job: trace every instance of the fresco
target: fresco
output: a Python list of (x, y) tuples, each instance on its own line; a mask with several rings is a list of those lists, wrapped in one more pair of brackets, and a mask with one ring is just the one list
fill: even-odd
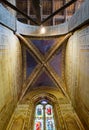
[(35, 67), (36, 67), (37, 63), (33, 56), (27, 51), (26, 52), (26, 77), (28, 78), (30, 74), (31, 74)]
[(54, 45), (56, 40), (55, 39), (53, 40), (31, 40), (31, 41), (39, 50), (44, 56), (46, 52)]
[(46, 73), (47, 72), (43, 72), (38, 78), (36, 82), (35, 81), (35, 85), (34, 83), (32, 87), (33, 88), (44, 86), (54, 87), (55, 85), (52, 80)]
[(62, 71), (62, 49), (59, 49), (58, 51), (50, 62), (51, 67), (54, 69), (57, 74), (61, 77)]

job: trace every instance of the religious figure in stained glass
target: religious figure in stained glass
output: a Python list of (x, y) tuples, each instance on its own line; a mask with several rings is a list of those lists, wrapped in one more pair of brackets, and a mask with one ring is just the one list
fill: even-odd
[(54, 116), (52, 104), (51, 106), (48, 102), (44, 101), (45, 102), (40, 102), (40, 103), (36, 105), (35, 116), (34, 130), (56, 130), (55, 125)]
[(39, 121), (40, 122), (36, 122), (36, 130), (41, 130), (41, 122)]
[(53, 130), (53, 122), (50, 120), (48, 120), (47, 125), (47, 130)]
[(40, 115), (42, 114), (42, 112), (41, 108), (37, 108), (37, 114)]
[(48, 107), (47, 110), (47, 114), (50, 115), (51, 115), (51, 107)]

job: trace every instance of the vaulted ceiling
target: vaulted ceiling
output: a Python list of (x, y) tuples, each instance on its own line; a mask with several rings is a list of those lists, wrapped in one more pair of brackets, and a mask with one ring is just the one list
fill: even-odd
[(68, 39), (71, 35), (71, 33), (64, 35), (57, 38), (47, 39), (48, 38), (42, 39), (38, 39), (34, 38), (24, 37), (20, 35), (18, 35), (18, 36), (23, 44), (24, 45), (23, 50), (24, 51), (23, 55), (24, 71), (25, 79), (23, 90), (23, 95), (27, 92), (31, 90), (43, 88), (50, 88), (55, 89), (59, 91), (64, 95), (67, 96), (65, 91), (66, 89), (64, 79), (64, 67), (65, 49), (66, 43)]
[(18, 21), (19, 19), (22, 23), (23, 22), (36, 25), (43, 25), (41, 24), (48, 25), (53, 25), (62, 23), (69, 19), (79, 7), (80, 5), (84, 0), (54, 0), (56, 1), (52, 0), (26, 0), (20, 1), (22, 0), (16, 0), (16, 6), (15, 6), (7, 1), (8, 0), (0, 0), (3, 3), (16, 11), (17, 11), (17, 15)]
[[(44, 38), (41, 37), (41, 39), (31, 38), (19, 35), (18, 36), (24, 45), (23, 46), (23, 53), (24, 77), (24, 81), (23, 94), (22, 96), (28, 91), (35, 89), (38, 89), (44, 87), (46, 88), (47, 87), (60, 90), (65, 96), (67, 96), (65, 90), (66, 90), (64, 76), (64, 63), (65, 49), (66, 43), (71, 34), (69, 33), (59, 37), (50, 39)], [(52, 0), (43, 0), (44, 3), (44, 5), (42, 4), (42, 0), (26, 0), (20, 1), (22, 0), (17, 0), (17, 7), (16, 7), (5, 0), (1, 1), (9, 6), (13, 9), (17, 11), (17, 18), (22, 18), (22, 22), (24, 21), (23, 17), (24, 16), (32, 22), (36, 25), (36, 24), (40, 25), (43, 24), (53, 17), (58, 14), (59, 15), (55, 18), (58, 18), (60, 22), (61, 18), (65, 18), (65, 11), (60, 14), (60, 11), (63, 11), (64, 9), (72, 4), (78, 0), (72, 0), (66, 3), (64, 0), (55, 0), (57, 3), (55, 4), (56, 3)], [(73, 14), (74, 12), (74, 4), (69, 11), (69, 14), (67, 14), (68, 16)], [(48, 2), (47, 13), (46, 10), (46, 6), (45, 1)], [(53, 9), (56, 5), (58, 10), (54, 9)], [(52, 3), (51, 6), (49, 6), (50, 4), (48, 3)], [(59, 3), (60, 6), (57, 6), (57, 4)], [(24, 15), (22, 17), (21, 14)], [(52, 22), (55, 20), (53, 19), (52, 18), (53, 21)], [(32, 18), (30, 17), (31, 15), (32, 17)], [(48, 24), (51, 25), (51, 23)], [(43, 12), (42, 10), (43, 8)], [(35, 21), (34, 19), (35, 17)]]

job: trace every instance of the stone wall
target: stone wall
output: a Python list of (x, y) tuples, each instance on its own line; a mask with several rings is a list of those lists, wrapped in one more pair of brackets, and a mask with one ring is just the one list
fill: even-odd
[(0, 130), (5, 130), (6, 125), (7, 125), (11, 115), (19, 98), (21, 92), (22, 80), (22, 64), (21, 47), (18, 39), (13, 33), (13, 32), (6, 28), (0, 25)]
[(6, 10), (8, 9), (6, 8), (1, 4), (0, 5), (0, 24), (1, 24), (10, 29), (14, 31), (16, 30), (16, 18), (12, 15), (10, 11)]
[(89, 26), (87, 26), (75, 32), (70, 38), (67, 44), (66, 51), (66, 56), (65, 63), (66, 61), (65, 69), (65, 73), (67, 88), (68, 93), (72, 101), (73, 105), (77, 112), (83, 123), (87, 130), (88, 128), (89, 130)]
[(12, 116), (10, 121), (6, 130), (31, 130), (33, 129), (34, 121), (35, 110), (35, 106), (37, 102), (38, 101), (45, 98), (51, 102), (53, 104), (54, 112), (56, 127), (57, 130), (85, 130), (82, 125), (80, 121), (73, 108), (68, 100), (60, 91), (56, 90), (51, 89), (53, 88), (42, 89), (44, 88), (37, 90), (39, 89), (33, 90), (31, 91), (26, 93), (21, 101), (17, 106), (17, 107), (14, 112)]
[[(13, 15), (15, 16), (16, 15), (16, 11), (15, 11), (7, 6), (7, 8), (12, 14)], [(16, 0), (6, 0), (9, 2), (14, 5), (16, 5)]]

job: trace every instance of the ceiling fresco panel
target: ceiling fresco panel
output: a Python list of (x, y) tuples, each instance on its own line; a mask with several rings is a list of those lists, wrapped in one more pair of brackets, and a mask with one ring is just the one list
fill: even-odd
[(58, 51), (54, 56), (49, 63), (51, 66), (60, 77), (62, 76), (62, 50), (60, 48)]
[(44, 70), (40, 75), (39, 73), (39, 76), (36, 80), (31, 87), (31, 89), (42, 87), (44, 86), (47, 87), (55, 88), (56, 86), (52, 79), (50, 77)]
[(33, 71), (37, 65), (37, 62), (34, 58), (29, 52), (30, 51), (26, 50), (26, 75), (27, 79), (29, 76)]
[(38, 49), (44, 56), (46, 52), (47, 53), (50, 48), (54, 45), (56, 40), (54, 39), (50, 40), (31, 40), (31, 41)]

